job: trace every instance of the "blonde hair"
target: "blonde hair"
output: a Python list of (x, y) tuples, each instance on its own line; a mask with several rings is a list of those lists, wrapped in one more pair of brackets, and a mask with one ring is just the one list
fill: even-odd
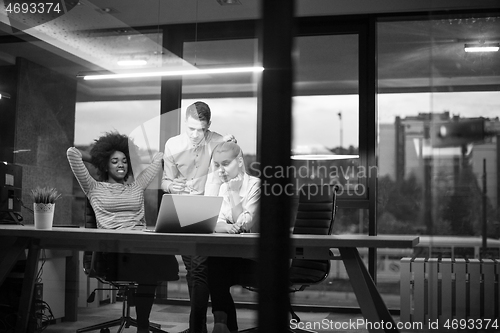
[(238, 144), (233, 141), (229, 141), (227, 142), (223, 142), (217, 145), (214, 149), (212, 153), (212, 159), (213, 161), (213, 156), (217, 153), (228, 152), (232, 152), (232, 154), (233, 158), (237, 158), (241, 157), (243, 161), (242, 166), (242, 171), (246, 173), (245, 163), (244, 162), (243, 157), (243, 153), (241, 148)]

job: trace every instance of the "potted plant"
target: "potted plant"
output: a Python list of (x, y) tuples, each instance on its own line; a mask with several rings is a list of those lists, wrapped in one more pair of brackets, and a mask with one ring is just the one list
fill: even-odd
[(55, 207), (55, 201), (60, 198), (61, 194), (59, 194), (55, 188), (43, 187), (37, 187), (31, 190), (31, 193), (33, 200), (34, 221), (36, 229), (51, 229), (52, 227), (54, 213)]

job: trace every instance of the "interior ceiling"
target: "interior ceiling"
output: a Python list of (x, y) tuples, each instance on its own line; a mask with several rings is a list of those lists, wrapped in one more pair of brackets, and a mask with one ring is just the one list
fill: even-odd
[[(14, 65), (16, 57), (22, 57), (69, 76), (74, 76), (80, 72), (102, 70), (117, 71), (116, 61), (125, 58), (148, 58), (148, 67), (187, 68), (209, 66), (223, 59), (223, 65), (252, 65), (255, 61), (255, 50), (252, 43), (228, 44), (223, 48), (218, 43), (198, 43), (195, 56), (179, 58), (160, 46), (161, 37), (157, 26), (169, 24), (246, 20), (259, 18), (259, 0), (240, 0), (241, 5), (222, 6), (215, 0), (66, 0), (65, 4), (70, 10), (60, 17), (38, 25), (39, 17), (24, 16), (12, 21), (0, 10), (0, 66)], [(464, 42), (482, 41), (500, 42), (500, 16), (489, 18), (396, 22), (379, 23), (378, 64), (379, 90), (387, 92), (428, 90), (430, 85), (437, 89), (474, 90), (500, 90), (500, 54), (472, 55), (463, 53)], [(334, 52), (338, 45), (300, 50), (297, 60), (296, 86), (300, 94), (357, 93), (357, 68), (347, 65), (352, 61), (350, 52)], [(297, 16), (403, 12), (415, 12), (432, 8), (436, 10), (451, 8), (467, 9), (471, 2), (466, 0), (440, 1), (424, 0), (408, 4), (396, 4), (389, 0), (298, 0), (297, 5)], [(135, 98), (156, 98), (159, 94), (159, 79), (135, 81), (79, 82), (79, 100)], [(244, 95), (253, 94), (256, 90), (250, 75), (236, 78), (207, 80), (200, 82), (185, 80), (183, 91), (189, 95), (198, 96), (229, 93)], [(343, 41), (343, 49), (354, 49), (357, 39)], [(495, 8), (496, 1), (485, 0), (480, 4), (487, 8)], [(35, 26), (28, 30), (26, 25)]]

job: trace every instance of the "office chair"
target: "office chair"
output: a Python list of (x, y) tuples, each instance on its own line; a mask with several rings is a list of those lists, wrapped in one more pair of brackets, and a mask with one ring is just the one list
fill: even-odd
[[(126, 328), (132, 326), (137, 327), (137, 323), (135, 319), (130, 316), (130, 309), (137, 286), (136, 282), (130, 281), (116, 281), (115, 263), (117, 262), (117, 253), (109, 253), (85, 251), (83, 259), (83, 268), (86, 275), (92, 278), (95, 278), (105, 285), (109, 285), (109, 288), (98, 288), (94, 289), (87, 299), (87, 303), (92, 303), (95, 298), (95, 294), (97, 290), (116, 290), (118, 295), (122, 297), (122, 316), (117, 319), (79, 329), (75, 332), (80, 333), (98, 330), (102, 333), (110, 333), (109, 327), (119, 326), (117, 333), (121, 333)], [(90, 204), (89, 200), (86, 199), (85, 214), (85, 228), (97, 228), (97, 224), (94, 212)], [(160, 329), (161, 325), (153, 323), (149, 323), (149, 331), (157, 333), (169, 333)]]
[[(301, 188), (299, 192), (299, 199), (295, 221), (292, 234), (331, 235), (333, 230), (333, 225), (337, 209), (336, 200), (338, 186), (326, 185), (309, 185)], [(330, 260), (292, 259), (290, 266), (289, 275), (290, 288), (288, 292), (293, 293), (305, 290), (308, 286), (321, 283), (327, 278), (330, 271)], [(300, 319), (293, 309), (291, 302), (288, 305), (291, 316), (296, 322), (300, 322)], [(313, 332), (308, 330), (294, 329), (289, 328), (289, 332)], [(256, 332), (258, 328), (252, 328), (239, 332)], [(244, 286), (247, 290), (258, 291), (256, 287)]]

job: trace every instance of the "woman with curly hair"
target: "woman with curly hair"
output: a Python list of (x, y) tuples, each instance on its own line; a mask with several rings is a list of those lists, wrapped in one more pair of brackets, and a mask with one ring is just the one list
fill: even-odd
[[(116, 132), (109, 132), (96, 140), (89, 154), (72, 147), (67, 150), (67, 157), (72, 170), (89, 201), (95, 213), (98, 228), (111, 229), (127, 229), (142, 230), (145, 226), (144, 191), (155, 177), (161, 167), (162, 153), (155, 154), (151, 164), (131, 182), (127, 182), (128, 178), (133, 175), (129, 150), (136, 148), (126, 135), (122, 135)], [(137, 282), (138, 286), (135, 298), (138, 333), (149, 332), (149, 316), (154, 300), (155, 291), (159, 281), (173, 281), (178, 279), (178, 264), (174, 255), (160, 255), (122, 253), (116, 254), (117, 260), (115, 270), (117, 279)], [(98, 169), (99, 181), (95, 180), (84, 165), (84, 161), (89, 162)]]

